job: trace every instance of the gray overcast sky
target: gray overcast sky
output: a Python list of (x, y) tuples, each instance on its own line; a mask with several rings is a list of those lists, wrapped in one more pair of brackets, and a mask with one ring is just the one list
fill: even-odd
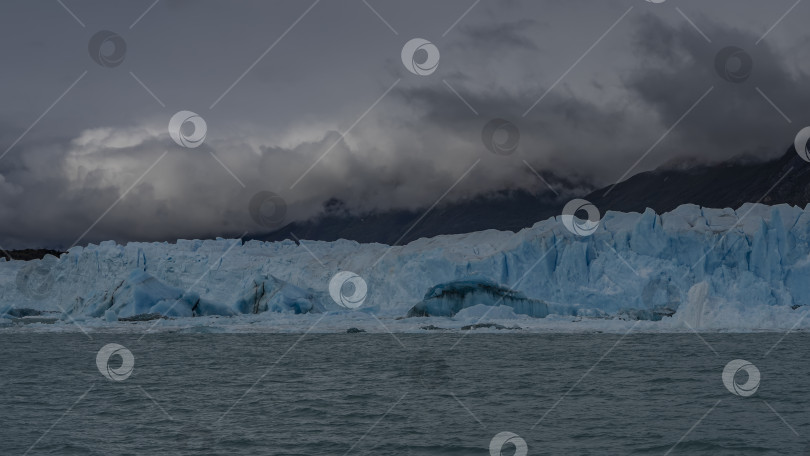
[[(523, 160), (544, 173), (596, 186), (611, 184), (621, 177), (687, 158), (714, 162), (746, 153), (766, 160), (784, 152), (799, 129), (810, 124), (810, 30), (806, 28), (810, 3), (787, 0), (670, 0), (657, 4), (641, 0), (473, 0), (419, 1), (367, 0), (338, 0), (306, 0), (246, 1), (158, 0), (124, 2), (65, 0), (13, 0), (0, 4), (0, 155), (0, 247), (70, 246), (103, 240), (159, 240), (264, 230), (251, 220), (247, 202), (260, 190), (276, 192), (288, 203), (287, 222), (318, 216), (326, 199), (341, 198), (352, 212), (428, 207), (472, 168), (443, 201), (509, 188), (541, 189), (542, 185)], [(482, 127), (492, 118), (506, 118), (520, 129), (520, 144), (514, 155), (489, 154), (481, 139)], [(169, 119), (180, 110), (194, 111), (207, 122), (207, 138), (199, 148), (182, 148), (168, 134)], [(406, 70), (399, 55), (410, 38), (428, 39), (441, 53), (436, 72), (422, 77)], [(87, 43), (100, 30), (116, 32), (127, 45), (122, 64), (112, 67), (99, 66), (90, 56)], [(737, 46), (751, 56), (753, 68), (745, 82), (730, 83), (715, 72), (715, 56), (726, 46)], [(656, 146), (637, 166), (633, 166), (656, 142)], [(683, 116), (671, 133), (657, 142)]]

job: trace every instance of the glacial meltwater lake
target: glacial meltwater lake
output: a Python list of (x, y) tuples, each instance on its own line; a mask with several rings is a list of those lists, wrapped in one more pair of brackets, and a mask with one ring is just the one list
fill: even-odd
[[(525, 455), (810, 455), (810, 333), (790, 333), (774, 348), (782, 333), (724, 334), (469, 334), (458, 332), (425, 335), (407, 334), (166, 334), (40, 334), (20, 332), (0, 336), (0, 364), (3, 393), (0, 397), (0, 455), (99, 455), (489, 455), (494, 436), (507, 431), (501, 455), (515, 454), (513, 443), (525, 442)], [(732, 384), (741, 387), (736, 394), (725, 387), (722, 374), (729, 361), (747, 360), (760, 374), (759, 386), (752, 395), (748, 374), (739, 373)], [(110, 343), (113, 356), (97, 365), (99, 351)], [(130, 371), (122, 362), (129, 353), (134, 364)]]

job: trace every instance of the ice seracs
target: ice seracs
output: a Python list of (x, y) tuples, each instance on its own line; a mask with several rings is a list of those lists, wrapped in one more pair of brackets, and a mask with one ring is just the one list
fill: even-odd
[[(687, 204), (665, 214), (606, 212), (594, 234), (583, 238), (568, 231), (557, 217), (516, 233), (493, 230), (423, 239), (398, 247), (341, 240), (334, 242), (302, 241), (302, 246), (290, 241), (271, 243), (222, 239), (117, 245), (112, 242), (73, 248), (58, 259), (49, 259), (51, 285), (46, 296), (22, 292), (14, 283), (25, 261), (0, 262), (0, 309), (10, 307), (57, 311), (62, 308), (73, 316), (98, 319), (125, 318), (142, 313), (156, 313), (177, 318), (208, 315), (297, 314), (328, 312), (331, 319), (363, 312), (391, 319), (409, 314), (450, 315), (472, 305), (510, 305), (518, 315), (611, 318), (638, 318), (659, 320), (660, 325), (688, 325), (698, 329), (761, 329), (790, 328), (809, 309), (810, 297), (810, 208), (746, 204), (738, 209), (707, 209)], [(339, 307), (329, 298), (328, 283), (341, 270), (355, 271), (369, 286), (363, 306), (355, 311)]]
[(239, 283), (234, 297), (225, 303), (212, 301), (202, 298), (197, 293), (168, 285), (142, 270), (138, 269), (133, 271), (111, 291), (107, 290), (93, 294), (88, 299), (78, 298), (68, 313), (86, 315), (92, 317), (103, 317), (108, 321), (114, 321), (118, 319), (131, 320), (135, 317), (156, 315), (171, 317), (220, 316), (233, 316), (241, 314), (256, 314), (269, 311), (278, 312), (291, 312), (295, 314), (324, 311), (324, 307), (320, 302), (322, 298), (279, 279), (271, 276), (256, 274)]

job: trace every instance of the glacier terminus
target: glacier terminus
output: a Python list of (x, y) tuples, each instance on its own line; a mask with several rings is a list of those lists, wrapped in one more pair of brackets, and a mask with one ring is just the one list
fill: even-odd
[[(175, 243), (104, 243), (69, 249), (68, 253), (27, 262), (0, 260), (1, 327), (72, 331), (82, 328), (218, 329), (224, 330), (304, 331), (318, 319), (320, 331), (343, 331), (351, 326), (373, 331), (417, 331), (469, 327), (538, 330), (620, 330), (635, 321), (648, 331), (747, 331), (804, 328), (810, 297), (810, 208), (746, 204), (738, 209), (709, 209), (687, 204), (665, 214), (606, 212), (592, 236), (578, 236), (566, 229), (558, 216), (516, 233), (493, 230), (420, 239), (403, 246), (358, 243), (353, 241), (243, 242), (239, 239), (179, 240)], [(367, 286), (360, 307), (348, 308), (335, 301), (328, 290), (330, 281), (339, 271), (353, 271)]]

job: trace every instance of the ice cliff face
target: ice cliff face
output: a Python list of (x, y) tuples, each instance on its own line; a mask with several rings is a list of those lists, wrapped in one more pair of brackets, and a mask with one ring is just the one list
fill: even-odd
[[(264, 312), (308, 313), (342, 309), (329, 298), (328, 285), (335, 272), (348, 270), (357, 273), (368, 283), (368, 294), (360, 310), (386, 316), (403, 316), (418, 303), (431, 314), (453, 313), (458, 304), (452, 297), (455, 282), (473, 286), (479, 293), (456, 293), (465, 308), (477, 304), (491, 304), (506, 291), (515, 312), (544, 317), (543, 303), (550, 315), (621, 316), (656, 320), (671, 317), (709, 328), (730, 325), (769, 326), (769, 322), (810, 302), (810, 207), (745, 205), (739, 209), (706, 209), (688, 204), (666, 214), (607, 212), (593, 236), (581, 237), (567, 231), (557, 216), (518, 233), (487, 231), (422, 239), (400, 247), (346, 241), (293, 243), (226, 240), (116, 244), (112, 242), (74, 248), (59, 258), (49, 257), (38, 262), (0, 261), (0, 308), (35, 308), (99, 318), (126, 317), (144, 313), (159, 313), (170, 316), (227, 315)], [(487, 283), (502, 291), (486, 294)]]

